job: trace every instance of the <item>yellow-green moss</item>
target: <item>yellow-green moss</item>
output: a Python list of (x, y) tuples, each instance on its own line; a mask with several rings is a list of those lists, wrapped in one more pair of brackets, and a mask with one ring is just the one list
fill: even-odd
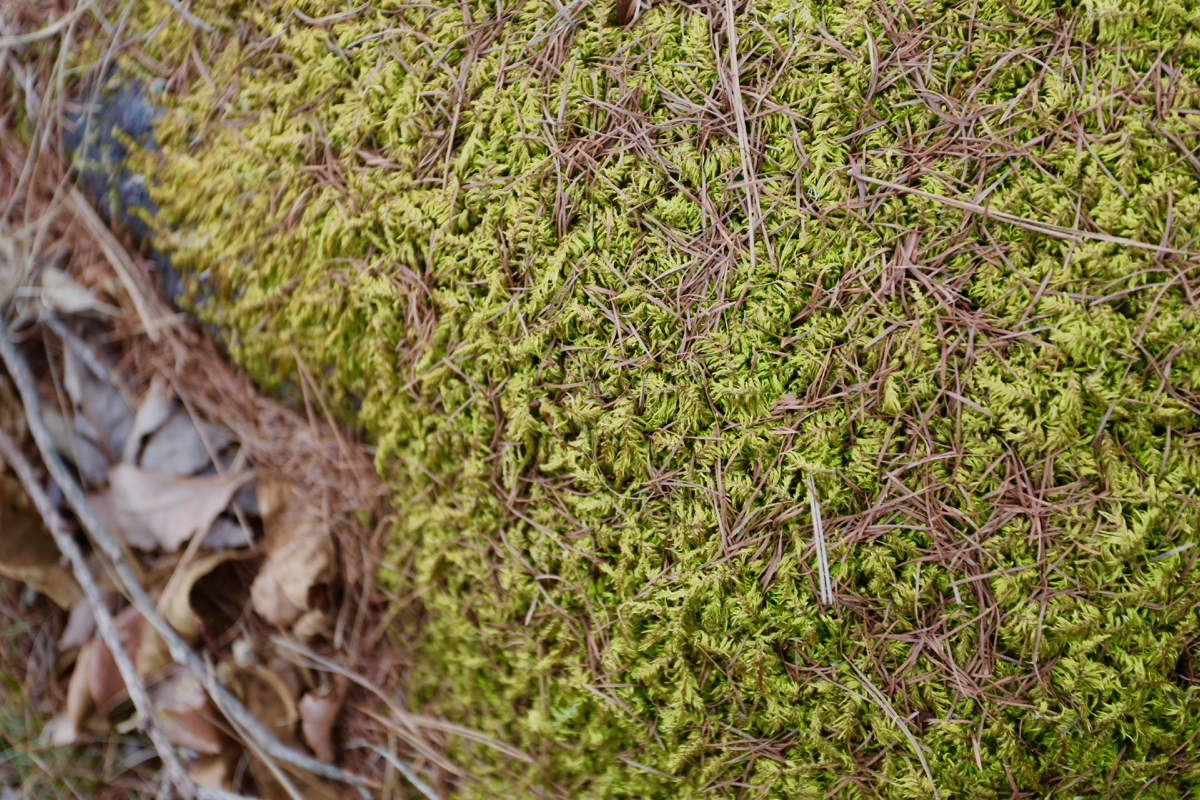
[[(736, 13), (738, 89), (720, 73), (732, 60), (724, 11), (658, 3), (628, 30), (609, 26), (606, 4), (379, 4), (316, 25), (305, 20), (346, 10), (330, 2), (247, 4), (200, 0), (191, 7), (220, 31), (201, 36), (163, 5), (143, 11), (144, 52), (170, 68), (156, 152), (135, 157), (156, 179), (162, 244), (185, 271), (210, 270), (222, 298), (204, 311), (228, 332), (235, 355), (269, 386), (293, 373), (297, 352), (332, 400), (370, 432), (399, 510), (384, 578), (425, 605), (410, 682), (413, 702), (515, 743), (538, 758), (534, 768), (461, 743), (462, 797), (678, 798), (932, 797), (952, 797), (1183, 796), (1196, 781), (1200, 702), (1188, 655), (1197, 637), (1197, 396), (1200, 374), (1195, 258), (1200, 193), (1195, 156), (1200, 46), (1195, 2), (892, 3), (754, 0)], [(818, 607), (805, 476), (818, 483), (839, 605)]]

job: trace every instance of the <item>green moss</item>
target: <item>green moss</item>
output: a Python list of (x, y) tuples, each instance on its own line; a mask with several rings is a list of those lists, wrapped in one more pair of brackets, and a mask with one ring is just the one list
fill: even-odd
[[(267, 386), (294, 372), (297, 353), (334, 402), (371, 432), (399, 511), (384, 578), (420, 595), (428, 615), (415, 641), (412, 702), (515, 743), (538, 759), (534, 768), (462, 742), (463, 797), (932, 797), (956, 797), (1063, 796), (1182, 797), (1196, 781), (1200, 697), (1190, 672), (1198, 627), (1196, 559), (1200, 361), (1193, 248), (1200, 233), (1200, 185), (1192, 155), (1200, 96), (1200, 5), (1162, 2), (889, 4), (756, 0), (736, 16), (739, 90), (719, 73), (731, 60), (724, 19), (664, 2), (627, 30), (608, 26), (608, 5), (384, 4), (314, 26), (280, 5), (211, 2), (192, 5), (224, 33), (196, 35), (165, 6), (144, 11), (145, 53), (178, 70), (157, 135), (164, 151), (136, 156), (157, 177), (163, 241), (183, 269), (210, 270), (224, 298), (205, 311), (229, 333), (236, 356)], [(805, 476), (818, 484), (838, 605), (819, 608)], [(303, 2), (308, 18), (343, 11), (333, 3)]]

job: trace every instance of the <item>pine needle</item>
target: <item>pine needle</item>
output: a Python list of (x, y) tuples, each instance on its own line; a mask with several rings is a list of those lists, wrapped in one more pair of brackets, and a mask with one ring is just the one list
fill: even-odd
[(812, 476), (806, 476), (805, 481), (808, 492), (813, 524), (814, 547), (817, 555), (819, 586), (819, 597), (821, 604), (827, 606), (832, 605), (834, 601), (831, 576), (828, 561), (820, 504)]

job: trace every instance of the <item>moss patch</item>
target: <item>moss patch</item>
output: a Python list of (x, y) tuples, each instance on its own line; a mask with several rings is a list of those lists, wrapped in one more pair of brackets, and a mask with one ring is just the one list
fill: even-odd
[[(224, 299), (205, 310), (262, 383), (278, 383), (304, 362), (332, 403), (369, 430), (400, 510), (383, 576), (405, 592), (417, 590), (428, 612), (411, 678), (412, 702), (516, 743), (538, 759), (533, 768), (462, 743), (463, 797), (690, 798), (948, 797), (1181, 796), (1199, 779), (1200, 698), (1190, 667), (1198, 627), (1196, 562), (1200, 359), (1195, 252), (1200, 230), (1200, 164), (1192, 154), (1200, 121), (1200, 5), (1188, 2), (931, 2), (915, 7), (863, 2), (755, 0), (726, 20), (726, 8), (655, 4), (629, 30), (611, 27), (609, 5), (469, 2), (451, 5), (246, 4), (202, 1), (191, 8), (221, 29), (215, 36), (192, 31), (165, 5), (144, 11), (144, 53), (165, 65), (158, 152), (133, 157), (156, 180), (161, 241), (181, 268), (213, 278)], [(838, 603), (819, 607), (806, 476), (816, 479)]]

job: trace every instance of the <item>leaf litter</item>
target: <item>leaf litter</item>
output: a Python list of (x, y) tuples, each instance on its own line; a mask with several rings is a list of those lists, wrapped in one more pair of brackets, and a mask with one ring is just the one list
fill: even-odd
[[(352, 448), (333, 424), (261, 396), (225, 363), (212, 343), (188, 326), (152, 291), (145, 260), (124, 250), (75, 192), (70, 194), (73, 215), (47, 213), (64, 169), (61, 159), (31, 156), (18, 141), (0, 140), (0, 196), (20, 198), (20, 212), (44, 227), (40, 241), (0, 214), (0, 319), (22, 334), (21, 353), (32, 362), (43, 409), (37, 420), (87, 493), (88, 505), (119, 540), (154, 604), (153, 612), (186, 643), (203, 651), (215, 674), (285, 749), (368, 772), (367, 784), (404, 797), (389, 761), (401, 764), (422, 797), (464, 772), (442, 756), (449, 723), (411, 715), (392, 699), (381, 712), (365, 708), (382, 687), (357, 673), (368, 653), (381, 654), (377, 677), (398, 657), (382, 633), (394, 614), (372, 630), (379, 613), (370, 552), (382, 494), (368, 452)], [(169, 644), (114, 577), (110, 556), (78, 530), (74, 538), (91, 548), (86, 564), (127, 656), (150, 701), (154, 726), (171, 746), (170, 758), (179, 757), (195, 787), (292, 800), (344, 797), (347, 790), (288, 762), (211, 696), (199, 674), (178, 664)], [(81, 746), (97, 737), (146, 729), (96, 616), (38, 514), (19, 491), (0, 496), (0, 575), (26, 583), (60, 609), (56, 651), (62, 680), (56, 713), (41, 733), (51, 746)], [(17, 404), (4, 404), (0, 428), (28, 444), (28, 428)], [(54, 481), (42, 486), (69, 513)], [(398, 730), (410, 763), (398, 757), (393, 741)], [(0, 460), (0, 486), (9, 486), (8, 465)], [(20, 181), (27, 160), (33, 179)], [(312, 655), (298, 665), (295, 651)]]

